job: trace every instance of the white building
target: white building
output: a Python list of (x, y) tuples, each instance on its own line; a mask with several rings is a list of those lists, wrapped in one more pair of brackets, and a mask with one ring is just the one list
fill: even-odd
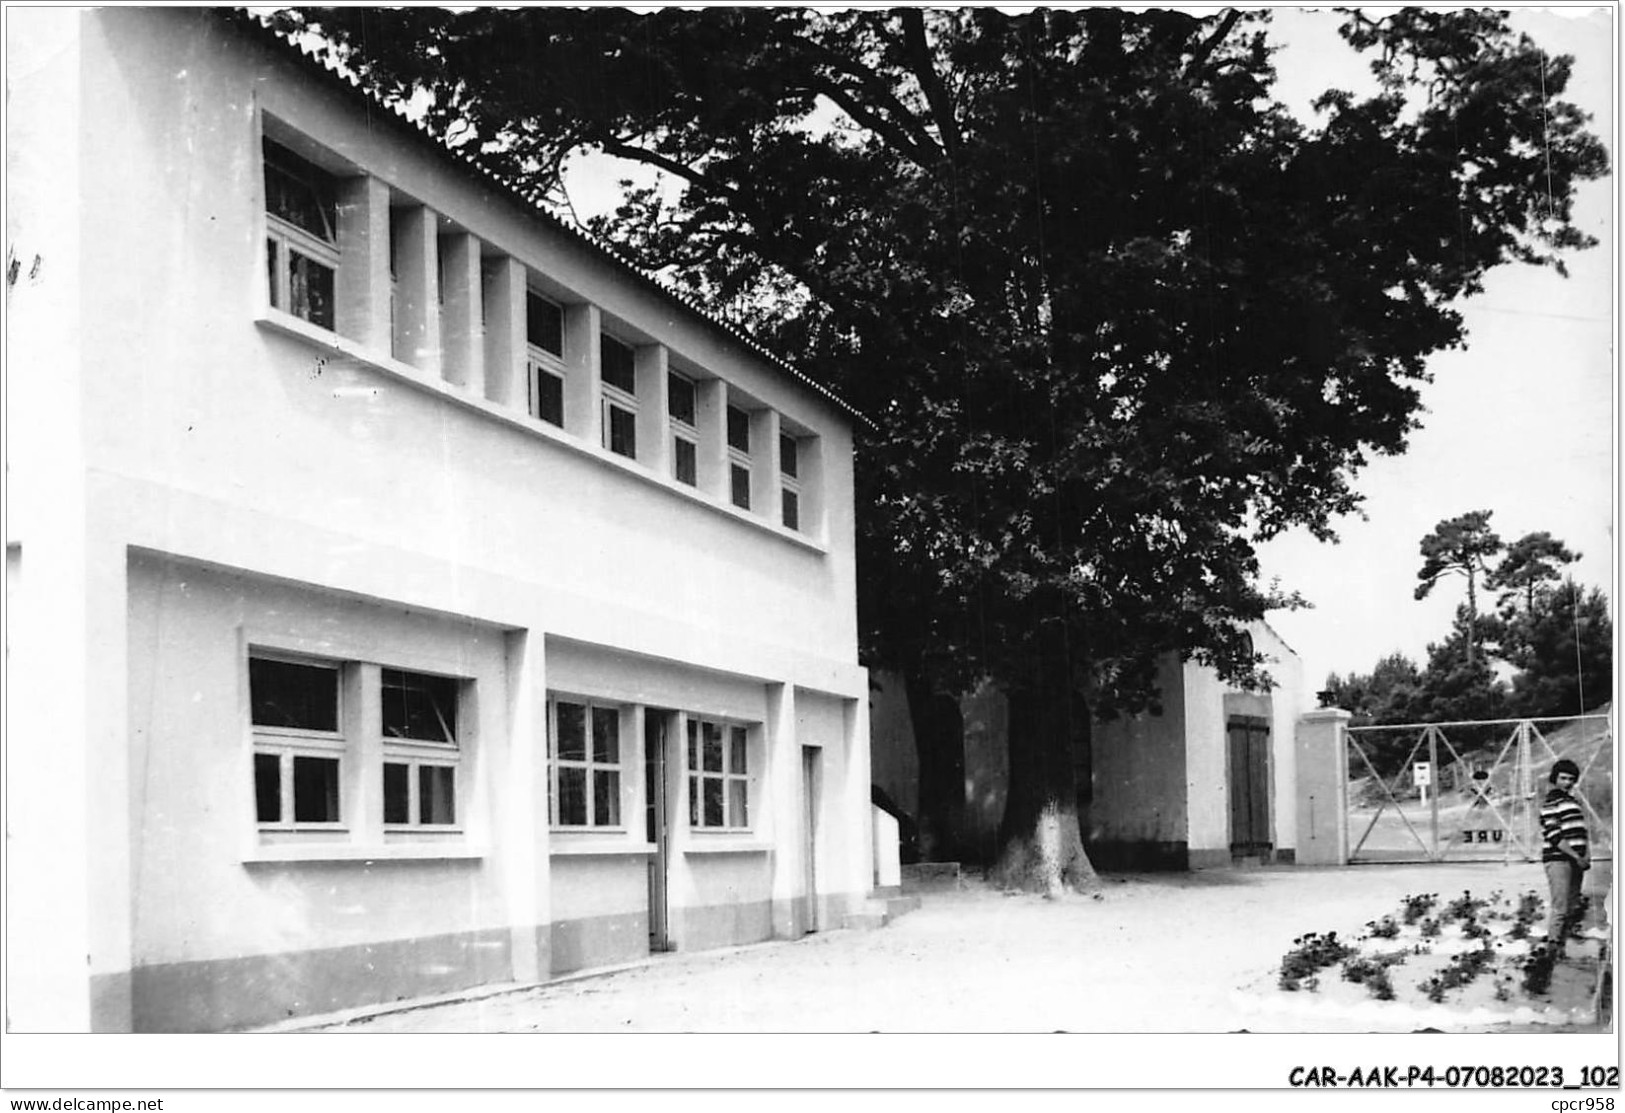
[(834, 923), (868, 894), (872, 877), (866, 677), (856, 657), (851, 411), (829, 393), (551, 219), (248, 19), (220, 10), (115, 7), (8, 11), (8, 310), (7, 729), (8, 1014), (13, 1031), (219, 1030), (486, 983), (527, 982), (649, 953), (788, 937)]

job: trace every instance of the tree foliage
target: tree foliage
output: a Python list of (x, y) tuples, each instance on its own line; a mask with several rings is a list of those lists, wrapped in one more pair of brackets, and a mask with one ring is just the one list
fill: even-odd
[(1425, 599), (1446, 575), (1460, 575), (1466, 580), (1467, 602), (1462, 627), (1466, 666), (1471, 669), (1475, 662), (1476, 627), (1478, 618), (1477, 589), (1480, 578), (1490, 575), (1488, 560), (1505, 548), (1499, 536), (1489, 527), (1490, 511), (1479, 510), (1440, 521), (1432, 531), (1421, 539), (1420, 550), (1423, 561), (1414, 595), (1416, 600)]
[(1521, 603), (1524, 614), (1534, 613), (1537, 591), (1562, 579), (1562, 567), (1577, 561), (1583, 555), (1571, 551), (1546, 530), (1524, 535), (1507, 547), (1503, 558), (1486, 576), (1486, 587), (1499, 592), (1498, 601), (1504, 613), (1511, 613)]
[(861, 635), (865, 657), (956, 692), (987, 676), (1009, 691), (1013, 705), (1011, 830), (1017, 836), (1049, 804), (1072, 807), (1071, 760), (1090, 714), (1148, 706), (1158, 654), (1177, 650), (1244, 684), (1262, 680), (1241, 626), (1290, 599), (1257, 584), (1256, 543), (1298, 525), (1329, 539), (1333, 520), (1359, 505), (1353, 478), (1372, 454), (1400, 453), (1415, 422), (1429, 354), (1465, 343), (1455, 299), (1479, 290), (1486, 270), (1508, 261), (1560, 265), (1559, 252), (1591, 242), (1569, 220), (1575, 184), (1604, 173), (1607, 157), (1578, 109), (1562, 100), (1572, 60), (1548, 57), (1489, 10), (1346, 17), (1344, 40), (1373, 59), (1375, 95), (1328, 89), (1308, 122), (1273, 101), (1269, 13), (1079, 10), (714, 8), (654, 10), (557, 8), (301, 9), (288, 26), (318, 30), (366, 83), (399, 95), (428, 90), (427, 126), (541, 197), (559, 197), (560, 172), (578, 151), (600, 151), (660, 171), (662, 183), (628, 188), (618, 213), (592, 227), (634, 261), (723, 307), (872, 417), (857, 441)]

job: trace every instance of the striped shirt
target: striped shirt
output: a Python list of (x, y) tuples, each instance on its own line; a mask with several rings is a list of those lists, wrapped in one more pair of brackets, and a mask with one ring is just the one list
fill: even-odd
[(1541, 806), (1540, 817), (1544, 840), (1542, 861), (1567, 861), (1570, 857), (1558, 848), (1560, 843), (1568, 843), (1575, 852), (1584, 855), (1587, 851), (1587, 832), (1581, 807), (1571, 794), (1553, 788), (1546, 796)]

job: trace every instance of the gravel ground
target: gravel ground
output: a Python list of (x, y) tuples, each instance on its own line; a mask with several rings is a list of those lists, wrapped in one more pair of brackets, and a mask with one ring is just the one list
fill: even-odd
[[(973, 883), (957, 891), (925, 893), (923, 906), (877, 931), (830, 931), (798, 941), (658, 957), (632, 968), (530, 988), (304, 1027), (346, 1032), (703, 1032), (722, 1033), (973, 1032), (1176, 1033), (1414, 1031), (1421, 1027), (1475, 1031), (1472, 1019), (1423, 1002), (1341, 1012), (1313, 994), (1284, 994), (1274, 986), (1274, 972), (1296, 936), (1312, 931), (1357, 936), (1366, 922), (1393, 911), (1408, 894), (1546, 890), (1538, 863), (1233, 870), (1106, 877), (1099, 895), (1055, 899), (1003, 894)], [(1589, 1001), (1553, 1001), (1550, 1015), (1534, 1017), (1535, 1030), (1547, 1030)], [(1609, 868), (1602, 864), (1588, 886), (1607, 887)]]

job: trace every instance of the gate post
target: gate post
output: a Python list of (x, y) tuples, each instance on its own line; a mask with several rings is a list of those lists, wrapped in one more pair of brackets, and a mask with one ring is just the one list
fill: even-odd
[(1298, 835), (1295, 862), (1309, 865), (1346, 865), (1348, 861), (1348, 759), (1345, 729), (1352, 717), (1350, 712), (1335, 708), (1322, 708), (1305, 714), (1299, 718), (1295, 738)]

